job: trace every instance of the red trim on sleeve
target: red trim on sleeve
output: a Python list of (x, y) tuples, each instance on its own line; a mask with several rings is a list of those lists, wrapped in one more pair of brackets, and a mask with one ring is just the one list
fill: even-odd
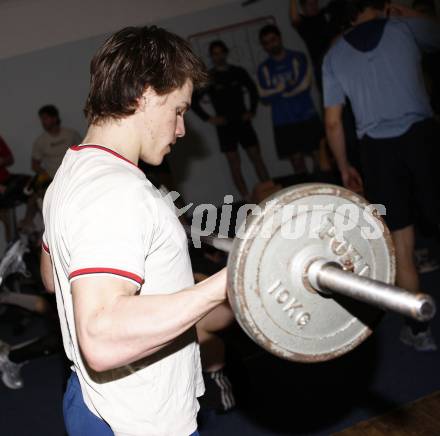
[(106, 147), (98, 145), (74, 145), (69, 148), (74, 151), (79, 151), (83, 149), (90, 148), (92, 148), (102, 150), (107, 152), (113, 155), (118, 158), (123, 160), (138, 168), (138, 166), (118, 153)]
[(135, 274), (122, 270), (110, 268), (83, 268), (85, 269), (80, 269), (73, 272), (69, 275), (69, 280), (76, 277), (84, 275), (106, 273), (116, 275), (133, 280), (134, 281), (141, 285), (144, 283), (144, 280), (139, 276)]
[(50, 254), (50, 251), (48, 246), (43, 240), (42, 245), (42, 247), (44, 251), (48, 254)]

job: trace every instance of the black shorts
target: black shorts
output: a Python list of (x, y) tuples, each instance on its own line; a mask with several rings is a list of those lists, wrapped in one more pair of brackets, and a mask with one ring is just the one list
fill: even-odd
[(318, 149), (320, 141), (324, 135), (322, 123), (318, 116), (315, 116), (307, 120), (301, 122), (278, 126), (274, 126), (274, 131), (275, 143), (278, 156), (281, 159), (287, 158), (293, 154), (299, 152), (306, 153), (310, 153)]
[(258, 139), (255, 130), (250, 122), (231, 122), (226, 125), (217, 127), (217, 131), (220, 145), (221, 152), (225, 153), (228, 152), (236, 151), (239, 143), (245, 148), (254, 146), (258, 146)]
[(440, 130), (436, 122), (432, 118), (416, 123), (404, 134), (398, 137), (377, 139), (366, 136), (361, 140), (361, 161), (364, 180), (365, 196), (372, 203), (385, 205), (386, 213), (384, 218), (390, 230), (395, 231), (414, 224), (419, 216), (435, 225), (440, 222), (439, 162)]

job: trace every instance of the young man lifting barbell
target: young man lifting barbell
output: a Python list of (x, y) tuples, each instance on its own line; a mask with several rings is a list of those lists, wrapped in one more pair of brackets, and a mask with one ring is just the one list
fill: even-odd
[(89, 128), (83, 143), (69, 149), (46, 195), (43, 209), (45, 229), (41, 269), (45, 285), (56, 293), (65, 350), (74, 367), (62, 405), (68, 435), (188, 435), (196, 433), (197, 397), (204, 393), (199, 352), (194, 325), (208, 313), (226, 300), (226, 274), (224, 270), (194, 286), (185, 234), (174, 212), (137, 167), (139, 159), (158, 166), (176, 141), (185, 134), (184, 115), (190, 105), (193, 88), (203, 85), (207, 78), (204, 66), (183, 39), (162, 29), (153, 27), (126, 28), (111, 36), (94, 56), (91, 66), (91, 86), (85, 109)]

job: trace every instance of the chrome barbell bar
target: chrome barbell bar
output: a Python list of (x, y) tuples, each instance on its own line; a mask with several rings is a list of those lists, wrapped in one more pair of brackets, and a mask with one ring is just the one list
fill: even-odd
[[(306, 273), (309, 282), (312, 288), (321, 293), (326, 294), (333, 293), (343, 295), (364, 303), (375, 306), (383, 310), (389, 310), (420, 321), (428, 321), (434, 317), (436, 310), (435, 302), (430, 295), (423, 293), (413, 293), (405, 289), (347, 271), (339, 263), (326, 259), (317, 259), (310, 264)], [(208, 245), (228, 253), (232, 250), (233, 239), (224, 236), (212, 235), (207, 236), (188, 226), (184, 226), (187, 235), (191, 238), (195, 236)]]

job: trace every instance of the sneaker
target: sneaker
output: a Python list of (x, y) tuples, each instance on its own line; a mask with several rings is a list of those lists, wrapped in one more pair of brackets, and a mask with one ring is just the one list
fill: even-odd
[(234, 408), (236, 403), (231, 384), (229, 379), (222, 369), (212, 372), (203, 372), (203, 376), (205, 384), (205, 395), (199, 399), (202, 406), (211, 409), (218, 411), (216, 412), (224, 413)]
[(0, 366), (1, 378), (6, 387), (13, 389), (19, 389), (23, 387), (23, 380), (20, 373), (23, 364), (17, 364), (9, 360), (9, 345), (1, 341), (0, 342)]
[(24, 254), (28, 252), (27, 244), (25, 238), (20, 238), (13, 243), (7, 250), (0, 262), (0, 285), (6, 279), (8, 275), (15, 273), (20, 273), (26, 275), (27, 270), (26, 265), (23, 258)]
[(400, 339), (405, 345), (411, 346), (418, 351), (437, 351), (437, 346), (435, 340), (430, 329), (418, 333), (414, 333), (410, 326), (405, 325), (401, 330)]

